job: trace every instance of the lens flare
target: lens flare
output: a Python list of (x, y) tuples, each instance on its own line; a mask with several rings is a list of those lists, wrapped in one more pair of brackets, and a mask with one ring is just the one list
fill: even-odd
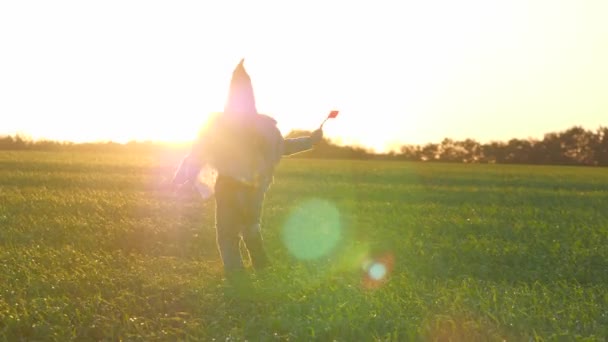
[(394, 258), (391, 253), (387, 253), (378, 257), (364, 260), (362, 264), (363, 274), (363, 285), (365, 288), (372, 289), (379, 287), (388, 281), (388, 278), (393, 268), (394, 262)]
[(385, 277), (387, 273), (387, 269), (385, 265), (379, 262), (373, 264), (370, 268), (368, 272), (369, 277), (374, 280), (378, 281), (381, 280)]
[(288, 218), (283, 228), (283, 241), (290, 253), (297, 258), (303, 260), (312, 260), (320, 258), (326, 255), (332, 251), (339, 241), (341, 237), (341, 229), (340, 216), (336, 207), (331, 203), (325, 200), (315, 199), (311, 199), (301, 204), (295, 208)]

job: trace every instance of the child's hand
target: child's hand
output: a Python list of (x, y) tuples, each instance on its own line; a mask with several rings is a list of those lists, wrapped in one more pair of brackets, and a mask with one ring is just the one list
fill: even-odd
[(312, 144), (315, 145), (322, 141), (323, 135), (322, 127), (312, 132), (311, 136), (310, 136)]

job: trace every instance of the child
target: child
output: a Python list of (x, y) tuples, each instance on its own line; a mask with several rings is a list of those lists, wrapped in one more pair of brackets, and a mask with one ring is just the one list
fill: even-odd
[(260, 222), (264, 196), (272, 181), (275, 167), (283, 155), (289, 155), (311, 149), (315, 144), (321, 141), (323, 134), (321, 129), (314, 131), (310, 137), (284, 139), (277, 128), (275, 120), (268, 116), (258, 114), (250, 78), (245, 69), (242, 59), (233, 72), (227, 101), (223, 112), (213, 116), (201, 132), (190, 153), (182, 162), (172, 182), (175, 185), (193, 184), (200, 170), (204, 165), (218, 171), (214, 186), (216, 202), (216, 223), (217, 243), (226, 273), (241, 270), (243, 266), (239, 249), (241, 236), (246, 246), (254, 269), (261, 269), (268, 265), (268, 259), (264, 250)]

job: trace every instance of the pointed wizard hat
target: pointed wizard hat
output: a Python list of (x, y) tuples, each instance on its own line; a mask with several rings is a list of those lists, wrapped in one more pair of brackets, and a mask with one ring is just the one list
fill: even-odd
[(241, 115), (257, 114), (257, 109), (255, 103), (255, 99), (250, 77), (249, 76), (243, 65), (244, 59), (241, 60), (234, 70), (232, 76), (227, 100), (224, 109), (225, 114), (242, 116)]

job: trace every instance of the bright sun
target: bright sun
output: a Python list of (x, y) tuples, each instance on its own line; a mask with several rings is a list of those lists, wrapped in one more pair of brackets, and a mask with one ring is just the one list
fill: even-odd
[(284, 5), (280, 2), (240, 2), (238, 12), (232, 2), (194, 2), (177, 6), (162, 2), (110, 0), (102, 3), (62, 4), (42, 2), (33, 7), (24, 2), (0, 1), (0, 76), (0, 135), (21, 133), (31, 137), (75, 142), (150, 140), (181, 142), (193, 140), (209, 113), (223, 110), (231, 74), (241, 57), (252, 79), (258, 111), (276, 118), (283, 135), (294, 129), (314, 130), (332, 108), (342, 111), (339, 118), (325, 126), (326, 136), (386, 151), (387, 144), (440, 142), (443, 138), (488, 140), (533, 137), (574, 124), (592, 128), (605, 124), (608, 48), (605, 14), (608, 10), (608, 1), (493, 1), (467, 0), (460, 2), (391, 2), (350, 4), (346, 16), (342, 2), (307, 2), (305, 6)]

